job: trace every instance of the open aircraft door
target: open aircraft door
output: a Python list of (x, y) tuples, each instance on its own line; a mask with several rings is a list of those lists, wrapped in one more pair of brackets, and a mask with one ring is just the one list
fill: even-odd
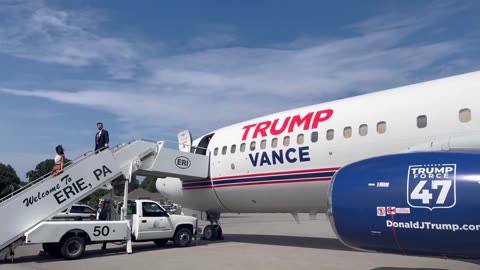
[(189, 130), (185, 130), (180, 132), (179, 132), (177, 136), (179, 144), (179, 150), (183, 152), (190, 152), (191, 148), (192, 142), (191, 132)]
[(195, 154), (208, 155), (209, 155), (208, 151), (207, 151), (209, 144), (211, 140), (214, 135), (214, 133), (212, 133), (202, 137), (199, 142), (198, 145), (195, 145), (195, 150), (194, 148)]

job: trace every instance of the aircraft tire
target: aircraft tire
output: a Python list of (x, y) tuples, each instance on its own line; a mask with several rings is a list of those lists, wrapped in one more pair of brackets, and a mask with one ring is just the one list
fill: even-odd
[(217, 234), (215, 238), (217, 240), (222, 240), (224, 239), (223, 234), (223, 233), (222, 229), (220, 225), (215, 225), (215, 229), (217, 233)]
[(204, 240), (213, 241), (217, 239), (218, 232), (219, 231), (215, 229), (214, 225), (208, 225), (204, 228), (203, 233), (203, 238)]

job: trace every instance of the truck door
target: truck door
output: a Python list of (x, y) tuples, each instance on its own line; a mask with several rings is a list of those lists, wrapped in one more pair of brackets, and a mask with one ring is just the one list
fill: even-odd
[(154, 239), (171, 238), (173, 235), (173, 227), (171, 223), (167, 212), (156, 203), (152, 202), (141, 202), (141, 213), (138, 213), (138, 221), (139, 230), (137, 230), (135, 235), (137, 240), (145, 240)]

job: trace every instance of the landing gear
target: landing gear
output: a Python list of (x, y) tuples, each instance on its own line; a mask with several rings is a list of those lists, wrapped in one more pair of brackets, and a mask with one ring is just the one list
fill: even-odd
[(216, 225), (210, 224), (212, 225), (208, 225), (204, 228), (203, 235), (203, 239), (206, 240), (214, 241), (215, 240), (223, 240), (223, 234), (222, 229), (220, 225)]
[(223, 232), (221, 227), (218, 222), (220, 218), (220, 214), (218, 213), (207, 213), (207, 219), (209, 220), (211, 224), (206, 226), (203, 231), (203, 240), (215, 241), (216, 240), (223, 240)]

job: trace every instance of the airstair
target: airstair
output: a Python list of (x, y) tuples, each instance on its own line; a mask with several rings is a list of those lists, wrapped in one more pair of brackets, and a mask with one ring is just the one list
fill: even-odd
[(154, 176), (159, 178), (170, 177), (176, 177), (186, 181), (193, 179), (207, 178), (209, 173), (209, 156), (175, 150), (166, 148), (163, 141), (157, 142), (142, 140), (136, 140), (99, 152), (89, 152), (74, 160), (64, 168), (63, 172), (57, 176), (47, 175), (36, 180), (0, 200), (0, 215), (3, 221), (0, 226), (0, 254), (11, 252), (22, 243), (22, 237), (24, 233), (39, 223), (50, 218), (59, 212), (84, 198), (122, 175), (127, 179), (133, 174), (147, 176)]

